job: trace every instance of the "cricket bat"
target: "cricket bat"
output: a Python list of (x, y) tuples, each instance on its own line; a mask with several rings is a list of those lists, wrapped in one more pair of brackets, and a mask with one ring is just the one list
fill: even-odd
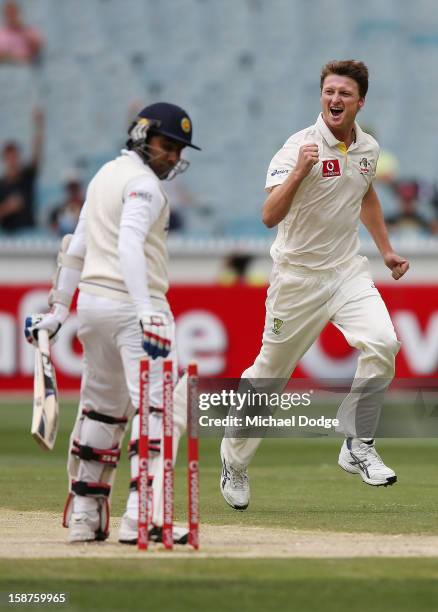
[(47, 330), (40, 330), (38, 334), (38, 346), (35, 351), (33, 416), (32, 419), (31, 434), (39, 445), (45, 450), (52, 450), (54, 446), (58, 429), (58, 418), (59, 412), (58, 399), (55, 370), (51, 361), (49, 339)]

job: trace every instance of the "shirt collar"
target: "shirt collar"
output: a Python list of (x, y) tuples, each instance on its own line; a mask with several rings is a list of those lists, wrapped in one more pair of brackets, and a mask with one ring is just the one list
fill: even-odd
[(142, 166), (145, 167), (150, 168), (143, 161), (142, 159), (135, 151), (126, 149), (122, 149), (121, 151), (121, 155), (123, 156), (127, 156), (131, 158), (137, 163)]
[[(334, 135), (325, 123), (321, 113), (320, 113), (316, 122), (316, 127), (319, 131), (329, 146), (329, 147), (333, 147), (337, 146), (341, 143)], [(363, 132), (357, 122), (355, 122), (354, 127), (356, 138), (354, 142), (350, 145), (349, 150), (354, 148), (360, 144), (363, 138)]]

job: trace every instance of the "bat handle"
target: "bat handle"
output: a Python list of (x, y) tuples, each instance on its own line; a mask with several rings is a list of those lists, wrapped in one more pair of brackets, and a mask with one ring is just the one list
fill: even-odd
[(38, 344), (39, 348), (42, 353), (49, 354), (50, 350), (49, 335), (47, 330), (43, 329), (42, 329), (38, 331)]

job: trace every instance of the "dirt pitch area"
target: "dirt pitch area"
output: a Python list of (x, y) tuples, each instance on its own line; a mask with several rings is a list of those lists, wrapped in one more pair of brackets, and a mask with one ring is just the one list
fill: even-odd
[(343, 533), (260, 528), (256, 527), (203, 525), (201, 529), (201, 549), (197, 553), (186, 546), (177, 547), (173, 552), (164, 550), (161, 545), (152, 545), (147, 553), (137, 551), (136, 547), (117, 544), (117, 533), (120, 519), (114, 518), (111, 523), (111, 534), (108, 541), (101, 543), (70, 544), (66, 543), (67, 531), (61, 527), (59, 515), (54, 513), (32, 512), (22, 512), (0, 509), (0, 559), (85, 558), (135, 558), (139, 556), (175, 558), (217, 558), (221, 557), (236, 558), (291, 558), (296, 557), (319, 558), (372, 557), (438, 557), (438, 536), (416, 535), (389, 535), (358, 533)]

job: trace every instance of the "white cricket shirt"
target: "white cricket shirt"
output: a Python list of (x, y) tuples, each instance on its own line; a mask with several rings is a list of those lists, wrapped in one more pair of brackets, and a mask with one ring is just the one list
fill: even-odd
[(134, 302), (139, 312), (151, 310), (150, 297), (163, 299), (168, 289), (168, 257), (166, 244), (169, 219), (169, 207), (167, 198), (156, 175), (134, 151), (123, 151), (121, 156), (103, 166), (92, 180), (88, 188), (84, 216), (84, 227), (86, 248), (84, 265), (79, 286), (81, 291), (114, 299)]
[(372, 182), (379, 154), (379, 144), (355, 123), (356, 141), (346, 150), (344, 143), (338, 141), (326, 125), (320, 113), (315, 124), (291, 136), (272, 160), (267, 173), (266, 190), (284, 182), (297, 163), (299, 148), (304, 144), (316, 143), (319, 150), (319, 161), (303, 181), (297, 191), (288, 214), (279, 224), (277, 236), (271, 248), (271, 256), (275, 262), (296, 265), (315, 270), (324, 270), (345, 263), (357, 254), (360, 246), (358, 234), (362, 201)]

